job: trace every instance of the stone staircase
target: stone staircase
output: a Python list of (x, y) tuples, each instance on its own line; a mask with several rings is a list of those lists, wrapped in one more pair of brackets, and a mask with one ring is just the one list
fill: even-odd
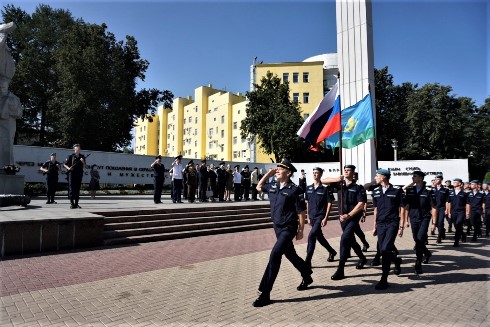
[[(128, 244), (167, 240), (217, 234), (238, 232), (268, 228), (272, 228), (269, 206), (269, 202), (251, 203), (230, 206), (217, 204), (216, 206), (202, 206), (198, 204), (191, 207), (157, 209), (145, 210), (104, 212), (99, 214), (104, 216), (104, 245)], [(332, 219), (339, 213), (335, 204), (331, 213)], [(372, 213), (372, 208), (368, 210), (368, 214)]]

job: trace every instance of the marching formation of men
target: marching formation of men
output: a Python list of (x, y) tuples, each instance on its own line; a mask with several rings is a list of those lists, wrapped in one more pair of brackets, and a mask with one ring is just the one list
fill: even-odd
[[(366, 189), (370, 190), (374, 212), (374, 225), (373, 236), (377, 236), (377, 253), (371, 265), (378, 265), (381, 258), (382, 270), (379, 282), (373, 287), (377, 290), (383, 290), (389, 288), (388, 277), (393, 263), (393, 274), (400, 275), (403, 262), (395, 245), (396, 237), (402, 237), (406, 228), (411, 228), (416, 259), (413, 273), (423, 274), (422, 264), (428, 264), (432, 254), (427, 247), (429, 231), (434, 236), (437, 229), (437, 243), (441, 243), (451, 231), (454, 224), (455, 230), (454, 248), (460, 246), (460, 242), (466, 242), (466, 234), (473, 230), (472, 242), (482, 235), (482, 218), (486, 225), (486, 236), (489, 236), (490, 224), (490, 185), (486, 182), (482, 184), (482, 190), (477, 180), (470, 181), (468, 190), (464, 190), (462, 180), (457, 178), (442, 185), (443, 176), (437, 174), (429, 187), (424, 180), (426, 173), (414, 170), (411, 183), (402, 188), (390, 183), (391, 172), (386, 169), (377, 169), (375, 177), (375, 181), (362, 186), (356, 184), (355, 172), (356, 166), (345, 164), (342, 176), (331, 178), (322, 178), (323, 169), (317, 166), (313, 170), (313, 184), (306, 185), (303, 171), (300, 180), (300, 187), (290, 181), (296, 169), (289, 160), (284, 159), (261, 178), (256, 190), (266, 192), (269, 198), (273, 225), (277, 240), (271, 252), (269, 261), (259, 286), (259, 296), (253, 303), (254, 308), (272, 304), (270, 293), (279, 271), (282, 255), (286, 257), (301, 274), (302, 280), (297, 290), (304, 291), (313, 283), (311, 262), (317, 241), (328, 251), (326, 262), (332, 262), (337, 253), (325, 238), (321, 228), (326, 226), (332, 205), (334, 188), (338, 189), (339, 214), (338, 219), (342, 229), (340, 240), (340, 257), (337, 269), (330, 279), (337, 281), (345, 278), (344, 269), (352, 248), (359, 259), (356, 265), (356, 269), (363, 269), (367, 261), (364, 254), (369, 246), (365, 241), (359, 222), (365, 217), (367, 198)], [(311, 228), (308, 238), (306, 259), (299, 257), (294, 248), (293, 239), (302, 239), (306, 216), (306, 212)], [(359, 236), (365, 246), (361, 249), (356, 240), (355, 235)], [(445, 230), (445, 218), (450, 229)], [(467, 224), (467, 232), (463, 231), (463, 224)]]

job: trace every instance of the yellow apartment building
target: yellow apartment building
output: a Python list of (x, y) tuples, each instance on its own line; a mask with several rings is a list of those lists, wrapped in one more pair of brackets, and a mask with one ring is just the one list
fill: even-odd
[[(172, 109), (167, 109), (161, 106), (153, 117), (153, 122), (138, 119), (135, 129), (135, 154), (155, 155), (160, 154), (164, 156), (174, 157), (180, 154), (187, 158), (205, 158), (217, 160), (232, 161), (270, 162), (270, 155), (263, 153), (254, 140), (242, 139), (240, 131), (241, 122), (246, 116), (246, 98), (242, 95), (215, 89), (209, 85), (196, 88), (192, 97), (174, 99)], [(285, 81), (289, 82), (291, 98), (299, 103), (302, 112), (303, 120), (307, 118), (320, 102), (331, 87), (335, 84), (338, 71), (336, 54), (324, 54), (309, 58), (302, 62), (286, 63), (271, 63), (267, 64), (254, 62), (251, 68), (250, 84), (253, 90), (253, 84), (260, 84), (260, 80), (270, 71)]]

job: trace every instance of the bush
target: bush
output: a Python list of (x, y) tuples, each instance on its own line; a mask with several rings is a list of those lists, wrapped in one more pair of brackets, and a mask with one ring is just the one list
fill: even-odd
[(45, 195), (47, 191), (46, 186), (44, 183), (25, 183), (24, 194), (28, 196), (34, 196)]

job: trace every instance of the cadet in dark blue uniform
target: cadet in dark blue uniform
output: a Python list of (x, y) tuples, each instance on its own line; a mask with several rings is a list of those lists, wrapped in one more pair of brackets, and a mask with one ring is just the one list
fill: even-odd
[(165, 168), (161, 161), (161, 156), (160, 155), (156, 156), (155, 161), (149, 166), (154, 169), (154, 202), (155, 204), (162, 203), (161, 199), (161, 195), (165, 178)]
[[(259, 288), (260, 295), (253, 303), (253, 307), (261, 307), (271, 303), (270, 297), (270, 293), (280, 268), (282, 257), (284, 255), (302, 275), (303, 279), (297, 290), (306, 290), (313, 281), (311, 277), (312, 272), (304, 260), (297, 255), (293, 243), (294, 237), (298, 240), (302, 239), (303, 235), (304, 221), (304, 213), (300, 208), (299, 197), (304, 191), (291, 182), (290, 178), (297, 169), (285, 158), (278, 164), (276, 169), (272, 169), (265, 175), (262, 178), (257, 186), (257, 191), (262, 191), (267, 193), (269, 198), (273, 225), (277, 240), (271, 252), (268, 264), (261, 281)], [(268, 179), (275, 175), (277, 181), (271, 183), (267, 183)]]
[(46, 204), (58, 203), (54, 201), (56, 189), (57, 189), (59, 172), (61, 169), (61, 163), (56, 160), (56, 153), (51, 153), (50, 160), (45, 162), (40, 169), (46, 177), (47, 191), (47, 200)]
[(453, 223), (455, 227), (455, 240), (453, 246), (458, 248), (461, 238), (464, 243), (466, 240), (466, 235), (463, 231), (463, 223), (465, 219), (465, 216), (469, 217), (470, 207), (467, 201), (468, 192), (467, 194), (462, 188), (463, 183), (461, 179), (455, 178), (453, 181), (454, 188), (450, 190), (447, 202), (448, 202), (447, 207), (448, 217)]
[(306, 187), (305, 197), (307, 206), (308, 218), (309, 222), (312, 227), (308, 236), (307, 255), (305, 261), (311, 268), (311, 263), (317, 239), (322, 246), (326, 248), (329, 253), (327, 261), (332, 262), (337, 253), (330, 245), (323, 235), (321, 228), (327, 225), (329, 215), (334, 198), (330, 188), (321, 184), (321, 177), (324, 169), (317, 167), (313, 169), (313, 177), (314, 181), (312, 185)]
[(391, 174), (389, 170), (383, 169), (377, 169), (375, 179), (379, 186), (372, 191), (372, 198), (374, 210), (374, 217), (378, 239), (378, 246), (380, 250), (382, 258), (382, 277), (375, 287), (376, 289), (381, 290), (388, 288), (389, 285), (387, 281), (392, 261), (395, 265), (394, 273), (398, 276), (401, 272), (401, 267), (402, 259), (397, 257), (393, 250), (396, 236), (402, 236), (405, 223), (402, 203), (403, 193), (401, 189), (393, 187), (389, 182)]
[(446, 205), (449, 194), (449, 190), (441, 184), (443, 180), (443, 175), (439, 174), (435, 176), (435, 185), (433, 188), (433, 202), (435, 202), (436, 210), (436, 215), (435, 220), (432, 224), (432, 230), (433, 232), (437, 226), (438, 232), (437, 243), (442, 243), (441, 239), (445, 239), (445, 234), (444, 221), (447, 214)]
[(470, 206), (470, 221), (472, 226), (474, 230), (472, 240), (474, 243), (477, 239), (477, 236), (481, 236), (481, 218), (485, 208), (485, 194), (478, 190), (479, 181), (473, 179), (470, 186), (472, 191), (468, 193), (468, 202)]
[(490, 229), (490, 182), (486, 181), (482, 184), (482, 189), (485, 195), (485, 211), (484, 215), (486, 230), (486, 236), (489, 236), (490, 232), (489, 227)]
[(432, 189), (426, 188), (426, 184), (423, 180), (426, 174), (421, 171), (414, 171), (412, 179), (415, 185), (407, 187), (405, 195), (406, 212), (410, 221), (413, 238), (415, 242), (416, 258), (415, 271), (418, 275), (422, 273), (422, 262), (427, 264), (432, 254), (426, 247), (427, 233), (430, 222), (435, 220), (435, 214), (436, 214), (434, 199)]
[(359, 258), (356, 268), (361, 269), (366, 265), (367, 260), (361, 249), (360, 245), (356, 242), (354, 234), (357, 227), (363, 215), (364, 206), (367, 201), (365, 189), (361, 186), (356, 184), (355, 180), (353, 179), (356, 167), (353, 165), (344, 165), (344, 174), (338, 178), (326, 178), (322, 179), (322, 184), (330, 184), (336, 182), (340, 182), (339, 193), (338, 191), (339, 207), (342, 198), (343, 205), (340, 209), (340, 214), (339, 218), (342, 230), (340, 245), (340, 258), (337, 270), (331, 277), (332, 280), (340, 280), (345, 278), (344, 269), (351, 247)]
[(84, 155), (80, 153), (81, 149), (80, 144), (73, 145), (74, 153), (71, 154), (65, 159), (64, 166), (67, 170), (69, 189), (69, 196), (71, 205), (70, 208), (72, 209), (81, 208), (78, 204), (79, 200), (81, 183), (82, 183), (84, 165), (86, 165), (86, 161)]

